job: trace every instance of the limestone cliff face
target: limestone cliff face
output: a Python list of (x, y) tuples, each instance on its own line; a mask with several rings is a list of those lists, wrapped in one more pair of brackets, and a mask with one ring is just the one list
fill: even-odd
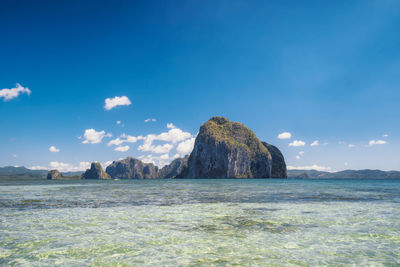
[(187, 166), (177, 178), (271, 178), (272, 160), (271, 154), (251, 130), (242, 124), (237, 122), (232, 122), (223, 117), (213, 117), (201, 126), (198, 136), (196, 138), (194, 148), (188, 160)]
[(267, 148), (271, 155), (272, 159), (272, 163), (271, 178), (287, 178), (287, 169), (285, 161), (283, 155), (280, 150), (276, 147), (265, 142), (261, 143)]
[(63, 179), (63, 175), (57, 170), (50, 170), (47, 175), (47, 179), (49, 180), (58, 179)]
[(187, 163), (189, 156), (190, 155), (188, 155), (183, 158), (178, 158), (174, 160), (168, 165), (164, 166), (159, 172), (159, 178), (176, 178), (183, 170)]
[(110, 176), (105, 172), (104, 171), (100, 163), (96, 162), (92, 162), (91, 164), (91, 168), (86, 170), (84, 174), (82, 175), (82, 179), (110, 179)]
[(115, 161), (106, 168), (106, 172), (113, 178), (126, 179), (140, 179), (157, 178), (159, 177), (158, 172), (158, 167), (151, 163), (144, 163), (140, 160), (133, 158), (129, 157), (120, 161)]

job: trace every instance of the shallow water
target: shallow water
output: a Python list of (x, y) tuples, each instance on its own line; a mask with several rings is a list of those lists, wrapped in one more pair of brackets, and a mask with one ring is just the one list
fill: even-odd
[(277, 180), (200, 180), (130, 180), (108, 181), (28, 181), (20, 182), (0, 181), (0, 265), (31, 266), (115, 266), (220, 266), (233, 265), (272, 266), (312, 266), (319, 265), (400, 266), (400, 180), (303, 180), (299, 179)]

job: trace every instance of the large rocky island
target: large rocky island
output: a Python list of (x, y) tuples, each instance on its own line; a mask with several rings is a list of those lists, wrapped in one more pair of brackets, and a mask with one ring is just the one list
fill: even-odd
[[(196, 138), (193, 150), (188, 156), (176, 159), (169, 164), (160, 169), (152, 163), (145, 163), (137, 159), (129, 157), (125, 159), (112, 162), (104, 171), (102, 167), (99, 163), (92, 163), (91, 167), (82, 175), (81, 179), (143, 179), (166, 178), (287, 178), (287, 171), (284, 157), (278, 148), (265, 142), (261, 142), (254, 133), (246, 126), (238, 122), (232, 122), (226, 118), (222, 117), (213, 117), (202, 125)], [(48, 179), (55, 178), (53, 169), (52, 174), (49, 173)]]
[(274, 159), (267, 146), (263, 144), (251, 130), (242, 124), (237, 122), (232, 122), (223, 117), (213, 117), (201, 126), (200, 130), (195, 142), (194, 148), (183, 171), (177, 176), (180, 178), (271, 178), (273, 165), (278, 169), (284, 169), (280, 178), (286, 178), (286, 164), (281, 159), (273, 164)]

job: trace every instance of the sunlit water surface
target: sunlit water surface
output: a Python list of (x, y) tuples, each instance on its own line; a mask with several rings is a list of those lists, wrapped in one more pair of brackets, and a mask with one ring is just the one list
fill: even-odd
[(257, 180), (202, 180), (130, 180), (108, 181), (48, 181), (0, 182), (0, 265), (31, 266), (126, 266), (224, 266), (228, 265), (277, 266), (353, 265), (360, 266), (400, 266), (400, 181), (390, 180)]

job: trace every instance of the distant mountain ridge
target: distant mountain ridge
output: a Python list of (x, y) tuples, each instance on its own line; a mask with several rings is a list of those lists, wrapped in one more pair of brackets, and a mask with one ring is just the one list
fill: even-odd
[[(335, 172), (329, 172), (313, 170), (303, 170), (293, 169), (288, 171), (288, 178), (301, 178), (324, 179), (400, 179), (400, 171), (387, 171), (366, 169), (362, 170), (346, 170)], [(16, 176), (26, 178), (31, 178), (44, 179), (49, 172), (46, 170), (32, 170), (28, 168), (21, 166), (23, 167), (5, 166), (7, 167), (0, 167), (0, 176), (4, 177), (7, 176)], [(84, 173), (82, 172), (61, 172), (65, 176), (76, 176), (81, 175)], [(165, 174), (166, 178), (170, 178), (175, 177), (166, 175)]]
[[(26, 174), (36, 176), (41, 176), (45, 177), (48, 173), (48, 170), (45, 169), (41, 170), (34, 170), (27, 168), (23, 166), (18, 167), (12, 166), (6, 166), (4, 167), (0, 167), (0, 176), (20, 175)], [(79, 171), (75, 172), (61, 172), (63, 175), (68, 176), (80, 175), (84, 172), (82, 171)]]
[(47, 175), (48, 170), (35, 170), (29, 169), (23, 166), (19, 167), (10, 166), (6, 166), (4, 167), (0, 167), (0, 175), (15, 175), (26, 174), (43, 175)]
[(335, 172), (328, 172), (313, 170), (298, 170), (294, 169), (292, 170), (288, 170), (288, 178), (307, 178), (330, 179), (400, 179), (400, 171), (387, 171), (366, 169), (360, 170), (346, 170)]

